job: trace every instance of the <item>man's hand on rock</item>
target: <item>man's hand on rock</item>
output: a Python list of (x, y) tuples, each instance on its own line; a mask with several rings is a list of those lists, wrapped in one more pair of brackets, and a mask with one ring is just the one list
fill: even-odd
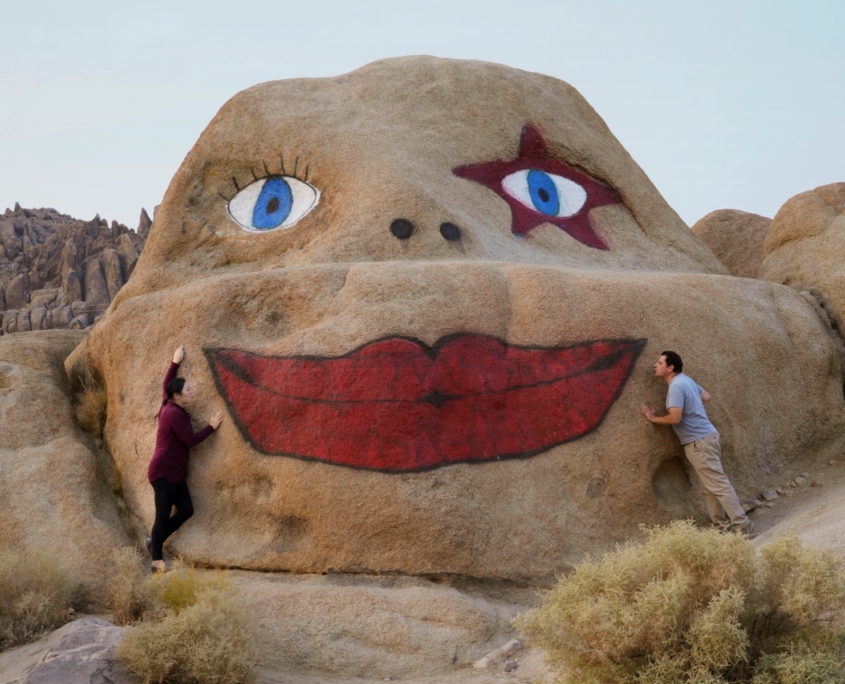
[(643, 415), (651, 422), (655, 416), (655, 412), (654, 408), (644, 403), (640, 405), (640, 409)]
[(213, 414), (212, 415), (209, 420), (209, 424), (216, 430), (222, 422), (224, 415), (222, 411), (218, 411)]
[(184, 358), (185, 351), (184, 349), (184, 345), (180, 345), (175, 351), (173, 357), (173, 363), (180, 364)]

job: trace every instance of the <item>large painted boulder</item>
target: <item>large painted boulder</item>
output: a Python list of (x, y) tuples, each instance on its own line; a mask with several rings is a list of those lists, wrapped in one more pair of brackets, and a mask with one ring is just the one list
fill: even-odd
[(228, 415), (219, 432), (193, 450), (189, 479), (197, 513), (172, 540), (173, 550), (191, 561), (210, 565), (301, 572), (389, 572), (543, 582), (581, 557), (637, 533), (637, 525), (700, 513), (700, 495), (693, 490), (672, 431), (649, 424), (638, 412), (640, 402), (662, 403), (666, 386), (653, 378), (652, 363), (664, 348), (679, 350), (691, 374), (713, 394), (712, 417), (723, 433), (725, 466), (742, 493), (751, 493), (787, 464), (835, 442), (843, 427), (842, 377), (836, 349), (811, 305), (788, 287), (732, 277), (672, 210), (600, 118), (572, 87), (553, 78), (492, 64), (419, 57), (380, 61), (339, 78), (289, 80), (262, 84), (235, 95), (212, 120), (172, 180), (132, 278), (65, 366), (104, 382), (108, 392), (107, 443), (121, 473), (126, 504), (147, 527), (153, 520), (153, 498), (146, 474), (154, 442), (162, 378), (175, 345), (187, 345), (183, 371), (199, 398), (192, 411), (197, 421), (224, 407)]
[(800, 290), (814, 290), (836, 327), (841, 331), (845, 316), (845, 183), (834, 183), (801, 193), (787, 201), (776, 214), (764, 244), (764, 258), (759, 274), (763, 279), (788, 285)]

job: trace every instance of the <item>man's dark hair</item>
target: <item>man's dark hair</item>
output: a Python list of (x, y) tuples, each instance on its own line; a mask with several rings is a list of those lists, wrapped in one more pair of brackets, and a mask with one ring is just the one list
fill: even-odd
[(660, 356), (665, 356), (666, 360), (666, 366), (673, 366), (673, 371), (677, 374), (682, 373), (683, 366), (683, 362), (680, 356), (676, 352), (672, 351), (663, 351)]
[(175, 394), (181, 394), (185, 384), (185, 379), (177, 377), (172, 379), (167, 383), (166, 388), (166, 393), (169, 400), (172, 400)]

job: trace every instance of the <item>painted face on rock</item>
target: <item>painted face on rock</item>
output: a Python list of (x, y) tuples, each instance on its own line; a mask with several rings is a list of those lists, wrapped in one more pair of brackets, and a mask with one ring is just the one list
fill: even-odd
[[(207, 348), (206, 353), (217, 384), (244, 439), (260, 452), (386, 472), (418, 471), (459, 462), (478, 462), (531, 456), (584, 435), (597, 428), (623, 388), (645, 340), (597, 340), (560, 348), (514, 346), (489, 336), (456, 331), (430, 346), (418, 339), (399, 336), (374, 340), (340, 357), (266, 356), (243, 349)], [(538, 127), (527, 124), (521, 131), (516, 159), (455, 167), (454, 175), (483, 184), (508, 203), (512, 217), (511, 233), (520, 237), (546, 222), (556, 226), (582, 244), (600, 250), (610, 249), (589, 219), (592, 208), (621, 203), (612, 188), (551, 156)], [(273, 173), (264, 165), (266, 177), (256, 179), (228, 200), (228, 215), (245, 231), (258, 233), (290, 228), (316, 207), (322, 192), (304, 178)], [(396, 219), (389, 228), (396, 239), (408, 240), (414, 229), (410, 220)], [(448, 241), (460, 240), (460, 228), (445, 222), (439, 232)]]
[[(497, 88), (468, 90), (453, 77), (442, 77), (449, 98), (468, 98), (461, 115), (421, 97), (405, 99), (384, 90), (352, 96), (344, 84), (316, 83), (317, 100), (291, 82), (266, 84), (235, 97), (209, 126), (179, 176), (161, 220), (182, 230), (168, 235), (160, 260), (213, 263), (206, 274), (279, 273), (331, 264), (405, 265), (362, 299), (356, 325), (368, 330), (350, 337), (348, 327), (314, 348), (325, 322), (310, 325), (294, 351), (287, 331), (271, 326), (261, 328), (260, 340), (250, 335), (251, 318), (265, 312), (230, 313), (219, 327), (242, 326), (203, 347), (211, 373), (243, 440), (259, 453), (392, 473), (418, 471), (446, 465), (531, 457), (596, 431), (623, 390), (645, 343), (643, 334), (586, 328), (532, 344), (533, 332), (514, 335), (485, 319), (514, 305), (502, 299), (483, 312), (466, 298), (465, 269), (482, 262), (552, 267), (612, 268), (642, 261), (654, 269), (655, 242), (648, 237), (617, 189), (613, 169), (606, 151), (596, 153), (595, 138), (609, 149), (618, 143), (577, 104), (562, 119), (576, 122), (568, 129), (556, 122), (563, 103), (531, 118), (532, 98), (543, 100), (545, 90), (515, 97), (527, 113), (497, 120)], [(432, 286), (414, 264), (424, 264), (435, 282), (446, 268), (455, 284), (437, 284), (435, 312), (418, 317), (416, 296)], [(455, 321), (434, 324), (449, 309), (462, 309)], [(324, 89), (335, 89), (331, 107), (319, 107)], [(404, 272), (418, 272), (414, 285), (398, 287)], [(353, 123), (366, 112), (379, 112), (364, 124)], [(275, 321), (290, 317), (282, 304)], [(466, 111), (488, 111), (481, 119)], [(403, 304), (390, 304), (400, 291)]]

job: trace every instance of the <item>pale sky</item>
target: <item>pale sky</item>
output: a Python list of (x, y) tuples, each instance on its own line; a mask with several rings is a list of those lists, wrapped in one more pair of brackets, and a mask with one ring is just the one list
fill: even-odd
[(585, 96), (671, 204), (690, 225), (714, 208), (737, 208), (771, 217), (789, 197), (822, 184), (845, 181), (845, 6), (841, 0), (738, 0), (682, 1), (538, 0), (526, 2), (463, 0), (412, 2), (375, 0), (158, 2), (2, 0), (0, 54), (0, 212), (17, 201), (26, 207), (50, 206), (85, 220), (98, 214), (135, 228), (142, 205), (152, 213), (183, 158), (219, 107), (237, 91), (259, 82), (293, 77), (338, 75), (385, 57), (418, 54), (485, 60), (554, 76), (572, 84)]

